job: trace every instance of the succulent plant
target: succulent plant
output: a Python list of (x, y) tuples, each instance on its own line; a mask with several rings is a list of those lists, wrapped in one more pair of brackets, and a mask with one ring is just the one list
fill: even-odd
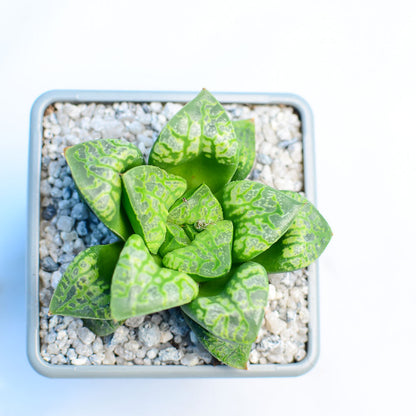
[(277, 190), (263, 184), (245, 179), (250, 172), (255, 158), (255, 132), (253, 120), (231, 121), (221, 104), (205, 89), (198, 96), (182, 108), (167, 124), (154, 144), (149, 159), (149, 165), (144, 165), (141, 150), (123, 140), (105, 139), (86, 142), (66, 149), (65, 156), (80, 194), (101, 222), (121, 238), (120, 242), (107, 245), (90, 247), (76, 256), (65, 272), (54, 293), (50, 305), (50, 314), (67, 315), (84, 319), (84, 325), (100, 336), (111, 334), (126, 319), (179, 306), (187, 323), (205, 348), (221, 362), (235, 368), (247, 368), (248, 355), (260, 329), (268, 296), (268, 272), (286, 272), (306, 267), (316, 260), (326, 247), (332, 235), (328, 224), (314, 206), (298, 193)]

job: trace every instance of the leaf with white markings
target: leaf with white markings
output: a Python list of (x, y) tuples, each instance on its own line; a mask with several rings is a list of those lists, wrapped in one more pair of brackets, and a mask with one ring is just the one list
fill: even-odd
[(231, 181), (241, 180), (245, 179), (251, 171), (255, 158), (256, 153), (255, 150), (255, 130), (254, 119), (247, 120), (240, 120), (232, 122), (239, 145), (239, 161), (237, 169)]
[(179, 248), (185, 247), (191, 243), (191, 241), (187, 235), (183, 228), (176, 224), (168, 223), (166, 225), (167, 229), (165, 241), (164, 241), (159, 250), (159, 254), (163, 257), (168, 253)]
[(203, 226), (214, 223), (223, 219), (223, 215), (221, 206), (216, 198), (215, 198), (210, 189), (206, 184), (199, 185), (199, 187), (184, 194), (183, 198), (178, 200), (172, 207), (169, 212), (168, 220), (173, 223), (180, 225), (185, 224), (201, 224), (201, 228), (206, 228)]
[(49, 310), (50, 314), (54, 314), (81, 318), (100, 319), (111, 319), (110, 308), (110, 296), (111, 278), (122, 247), (122, 243), (114, 243), (116, 244), (93, 246), (78, 254), (66, 270), (59, 283), (55, 291), (51, 300)]
[(196, 278), (208, 279), (220, 277), (229, 272), (231, 265), (231, 252), (233, 229), (231, 221), (220, 221), (214, 224), (208, 225), (206, 229), (196, 235), (194, 240), (188, 246), (169, 252), (163, 259), (163, 264), (167, 267), (190, 274)]
[(114, 319), (123, 320), (131, 317), (153, 313), (188, 303), (198, 295), (198, 284), (190, 277), (184, 273), (160, 267), (156, 263), (149, 252), (142, 238), (138, 235), (132, 235), (126, 243), (122, 251), (113, 276), (111, 288), (111, 312)]
[(252, 259), (267, 249), (285, 233), (303, 204), (289, 197), (282, 192), (257, 182), (246, 180), (229, 183), (216, 195), (222, 206), (225, 219), (233, 221), (234, 227), (233, 262), (244, 262)]
[(99, 336), (106, 336), (114, 333), (116, 329), (120, 326), (120, 323), (116, 321), (111, 319), (107, 320), (97, 319), (88, 319), (84, 318), (83, 321), (84, 325), (94, 333)]
[(205, 88), (191, 101), (182, 108), (165, 126), (154, 144), (149, 157), (149, 164), (161, 167), (171, 173), (182, 176), (187, 180), (188, 188), (191, 189), (205, 183), (215, 192), (231, 179), (237, 169), (239, 149), (233, 126), (226, 112), (222, 106)]
[(277, 273), (293, 271), (309, 266), (313, 262), (320, 256), (328, 244), (332, 236), (332, 232), (328, 224), (316, 208), (304, 197), (297, 193), (289, 191), (281, 191), (286, 195), (304, 204), (285, 234), (274, 244), (269, 249), (262, 253), (253, 260), (263, 265), (269, 273)]
[(248, 361), (252, 343), (237, 343), (217, 337), (206, 330), (201, 326), (192, 320), (184, 314), (185, 320), (199, 341), (208, 352), (224, 364), (237, 369), (247, 369)]
[(78, 144), (65, 149), (64, 153), (75, 183), (81, 195), (92, 210), (103, 223), (118, 236), (125, 241), (132, 232), (131, 227), (125, 214), (121, 207), (122, 184), (119, 174), (133, 167), (143, 165), (143, 157), (139, 149), (134, 145), (123, 140), (113, 139), (101, 139)]
[(267, 274), (263, 266), (253, 262), (249, 262), (241, 265), (231, 272), (231, 276), (222, 289), (215, 288), (215, 281), (206, 283), (207, 287), (201, 285), (199, 296), (187, 305), (182, 306), (182, 311), (206, 330), (217, 337), (230, 341), (240, 343), (252, 343), (256, 338), (264, 316), (264, 309), (267, 304), (269, 283)]
[(186, 190), (186, 181), (182, 178), (178, 176), (169, 174), (163, 170), (155, 166), (140, 166), (130, 170), (122, 175), (123, 187), (123, 203), (133, 228), (136, 233), (142, 236), (151, 253), (156, 254), (165, 239), (166, 233), (166, 224), (168, 216), (168, 210), (173, 204)]

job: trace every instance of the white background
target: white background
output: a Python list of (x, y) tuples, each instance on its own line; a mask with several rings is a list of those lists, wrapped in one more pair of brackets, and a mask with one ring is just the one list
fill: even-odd
[[(414, 377), (416, 344), (415, 301), (416, 294), (415, 251), (415, 168), (416, 16), (411, 0), (225, 1), (148, 1), (13, 1), (0, 1), (0, 415), (82, 415), (89, 414), (252, 415), (269, 414), (292, 415), (365, 415), (416, 414)], [(43, 92), (50, 89), (200, 90), (203, 86), (213, 91), (245, 91), (294, 92), (304, 97), (311, 105), (315, 119), (318, 206), (334, 230), (334, 238), (320, 261), (321, 355), (317, 365), (309, 374), (293, 379), (101, 380), (51, 380), (39, 375), (29, 366), (25, 352), (25, 326), (24, 271), (26, 231), (26, 187), (29, 114), (32, 102)]]

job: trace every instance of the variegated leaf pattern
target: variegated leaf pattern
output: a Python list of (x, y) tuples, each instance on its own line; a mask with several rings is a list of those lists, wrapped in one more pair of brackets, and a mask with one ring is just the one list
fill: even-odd
[(263, 265), (269, 273), (276, 273), (294, 271), (308, 266), (316, 260), (322, 253), (328, 244), (332, 236), (332, 232), (327, 222), (315, 207), (306, 198), (299, 194), (291, 191), (281, 191), (286, 195), (304, 204), (285, 234), (274, 244), (269, 249), (262, 253), (253, 260)]
[(217, 337), (230, 341), (240, 343), (252, 343), (256, 338), (264, 316), (264, 309), (267, 303), (268, 295), (268, 276), (263, 266), (253, 262), (248, 262), (241, 265), (231, 273), (231, 277), (220, 292), (212, 294), (209, 290), (205, 292), (202, 284), (199, 296), (189, 304), (182, 306), (183, 312), (209, 332)]
[(163, 259), (163, 264), (168, 268), (181, 271), (190, 274), (194, 277), (206, 279), (216, 278), (228, 273), (231, 267), (231, 253), (233, 229), (231, 221), (221, 221), (210, 225), (204, 230), (196, 235), (194, 240), (188, 246), (169, 252)]
[(233, 262), (249, 261), (267, 249), (285, 233), (303, 204), (289, 197), (282, 192), (263, 184), (247, 180), (230, 182), (216, 195), (223, 208), (224, 218), (234, 223)]
[(106, 336), (114, 333), (116, 329), (120, 326), (120, 323), (112, 319), (107, 320), (97, 319), (83, 319), (84, 326), (85, 326), (93, 332), (98, 336)]
[(198, 188), (185, 193), (181, 200), (180, 198), (169, 211), (168, 221), (179, 225), (186, 224), (190, 224), (194, 225), (201, 230), (206, 228), (207, 225), (214, 223), (223, 219), (223, 215), (221, 206), (216, 198), (215, 198), (210, 189), (206, 184), (201, 184)]
[(159, 250), (159, 254), (163, 257), (168, 253), (176, 249), (186, 247), (191, 241), (187, 235), (183, 228), (176, 224), (170, 223), (169, 222), (166, 224), (167, 230), (165, 240)]
[(231, 367), (239, 369), (248, 369), (248, 361), (252, 343), (237, 343), (217, 337), (206, 330), (184, 314), (185, 320), (199, 341), (207, 351), (221, 362)]
[(140, 151), (136, 146), (123, 140), (113, 139), (101, 139), (81, 143), (65, 149), (65, 156), (78, 190), (91, 209), (106, 226), (125, 241), (132, 231), (127, 218), (121, 207), (121, 200), (122, 186), (119, 174), (133, 167), (143, 165), (143, 157)]
[(237, 169), (233, 177), (232, 176), (232, 181), (241, 180), (245, 179), (249, 174), (252, 168), (255, 158), (256, 153), (255, 148), (255, 128), (254, 119), (250, 119), (246, 120), (238, 120), (232, 122), (239, 145), (239, 160)]
[(127, 241), (122, 251), (113, 276), (111, 290), (111, 312), (114, 319), (123, 320), (131, 317), (153, 313), (188, 303), (198, 295), (198, 285), (192, 278), (185, 274), (177, 271), (159, 267), (150, 254), (141, 236), (133, 234)]
[(122, 247), (121, 243), (99, 246), (95, 246), (88, 248), (76, 256), (71, 264), (67, 268), (56, 289), (51, 300), (49, 310), (50, 314), (54, 314), (81, 318), (100, 319), (111, 319), (110, 308), (110, 296), (111, 278)]
[(182, 108), (167, 124), (162, 130), (151, 151), (149, 158), (149, 164), (156, 165), (172, 173), (186, 178), (189, 189), (195, 188), (204, 182), (215, 192), (231, 179), (235, 172), (238, 162), (238, 144), (231, 121), (223, 107), (205, 88), (191, 101)]
[(146, 166), (135, 167), (122, 175), (123, 187), (123, 203), (133, 228), (136, 233), (142, 236), (151, 253), (156, 254), (165, 239), (166, 231), (166, 224), (168, 216), (168, 211), (172, 204), (186, 191), (186, 181), (182, 178), (178, 176), (170, 174), (163, 170), (155, 166)]

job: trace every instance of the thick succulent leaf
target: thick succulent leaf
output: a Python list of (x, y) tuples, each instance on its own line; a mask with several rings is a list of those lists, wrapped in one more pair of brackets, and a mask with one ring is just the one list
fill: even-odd
[(156, 254), (165, 239), (166, 231), (166, 225), (169, 209), (172, 205), (186, 190), (186, 181), (182, 178), (178, 176), (169, 174), (163, 170), (155, 166), (140, 166), (130, 170), (122, 175), (123, 187), (123, 203), (133, 228), (136, 233), (142, 236), (151, 253)]
[(291, 191), (281, 191), (288, 196), (302, 203), (305, 203), (284, 235), (274, 244), (269, 249), (262, 253), (253, 260), (263, 265), (269, 273), (289, 272), (309, 266), (313, 262), (320, 256), (328, 244), (332, 236), (332, 232), (328, 224), (316, 208), (306, 198), (299, 194)]
[(229, 272), (232, 263), (231, 254), (233, 227), (231, 221), (221, 221), (210, 225), (204, 230), (196, 235), (194, 240), (186, 247), (177, 249), (168, 253), (163, 259), (163, 264), (169, 268), (190, 274), (194, 277), (198, 277), (207, 279), (220, 277)]
[(215, 290), (205, 290), (202, 285), (199, 296), (189, 304), (182, 306), (182, 311), (213, 335), (226, 340), (239, 343), (251, 343), (256, 339), (264, 314), (264, 309), (267, 303), (268, 295), (268, 276), (263, 266), (253, 262), (249, 262), (241, 265), (233, 271), (225, 286), (219, 293)]
[(96, 319), (83, 319), (84, 326), (85, 326), (93, 332), (98, 336), (106, 336), (114, 333), (116, 329), (120, 326), (120, 323), (112, 319), (108, 320)]
[(219, 189), (232, 178), (236, 170), (238, 162), (238, 144), (231, 121), (221, 104), (206, 90), (202, 90), (195, 98), (181, 109), (167, 124), (161, 132), (152, 149), (149, 158), (149, 164), (156, 165), (174, 174), (184, 177), (187, 181), (189, 189), (194, 188), (205, 182), (214, 192)]
[(122, 184), (119, 174), (133, 167), (143, 165), (143, 157), (139, 149), (134, 145), (123, 140), (111, 139), (104, 139), (81, 143), (65, 149), (65, 156), (75, 183), (81, 195), (92, 210), (106, 226), (125, 241), (132, 231), (127, 218), (121, 207)]
[(192, 320), (184, 314), (185, 320), (199, 341), (207, 351), (221, 362), (231, 367), (239, 369), (247, 369), (249, 356), (251, 349), (251, 343), (237, 343), (217, 337), (206, 330), (201, 326)]
[(191, 241), (193, 241), (198, 234), (200, 232), (196, 230), (194, 226), (189, 224), (185, 224), (183, 227), (184, 230), (186, 234), (190, 240)]
[(231, 181), (241, 180), (245, 179), (250, 172), (254, 163), (255, 158), (256, 154), (255, 147), (255, 128), (254, 119), (250, 119), (246, 120), (240, 120), (232, 122), (239, 145), (239, 161), (237, 169)]
[(217, 195), (218, 199), (223, 207), (224, 218), (233, 222), (234, 226), (234, 240), (232, 253), (234, 262), (241, 262), (250, 260), (269, 248), (274, 243), (285, 233), (303, 204), (289, 197), (282, 192), (257, 182), (245, 180), (228, 183)]
[(168, 253), (179, 248), (186, 247), (191, 241), (187, 235), (183, 228), (176, 224), (170, 223), (168, 222), (166, 225), (167, 228), (165, 240), (159, 250), (159, 254), (163, 257)]
[(66, 270), (59, 283), (55, 291), (51, 300), (49, 310), (50, 314), (56, 314), (81, 318), (100, 319), (111, 319), (110, 308), (110, 296), (111, 278), (122, 247), (121, 242), (109, 245), (91, 247), (78, 254)]
[(189, 191), (180, 199), (175, 203), (169, 212), (168, 220), (173, 223), (180, 225), (185, 224), (190, 224), (195, 225), (201, 229), (206, 228), (206, 225), (214, 223), (223, 219), (223, 215), (221, 206), (217, 199), (215, 198), (210, 189), (206, 184), (203, 184), (194, 190)]
[(111, 288), (111, 312), (114, 319), (123, 320), (132, 317), (156, 312), (185, 304), (189, 302), (198, 295), (198, 286), (192, 278), (185, 274), (177, 271), (159, 267), (150, 254), (142, 238), (138, 235), (131, 235), (122, 251), (113, 276)]

